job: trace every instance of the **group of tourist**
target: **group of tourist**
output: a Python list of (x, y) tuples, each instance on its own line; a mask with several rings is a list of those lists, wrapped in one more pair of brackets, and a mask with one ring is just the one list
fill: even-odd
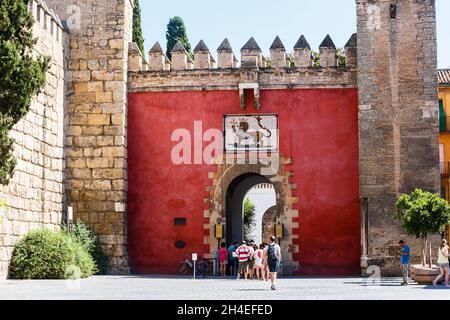
[(225, 243), (222, 243), (219, 252), (220, 276), (226, 277), (227, 269), (230, 276), (236, 275), (236, 279), (244, 278), (246, 280), (252, 280), (271, 281), (271, 289), (276, 290), (275, 285), (277, 274), (279, 271), (281, 260), (281, 247), (276, 243), (276, 239), (273, 235), (269, 243), (267, 243), (258, 245), (251, 241), (248, 243), (244, 240), (240, 245), (237, 243), (233, 243), (227, 249)]
[[(446, 240), (442, 239), (438, 249), (438, 258), (437, 262), (439, 270), (439, 275), (433, 280), (433, 285), (436, 286), (440, 280), (444, 279), (444, 283), (445, 287), (449, 287), (449, 247)], [(400, 261), (402, 274), (403, 278), (402, 286), (408, 286), (408, 277), (410, 262), (410, 249), (404, 240), (400, 240), (399, 243), (400, 247), (402, 248)]]

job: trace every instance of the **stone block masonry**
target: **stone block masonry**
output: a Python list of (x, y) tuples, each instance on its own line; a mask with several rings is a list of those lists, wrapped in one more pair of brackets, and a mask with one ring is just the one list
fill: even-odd
[[(397, 242), (401, 238), (406, 238), (404, 232), (394, 219), (396, 198), (402, 193), (410, 192), (417, 187), (438, 193), (440, 184), (439, 176), (437, 72), (435, 0), (372, 1), (357, 0), (358, 30), (358, 69), (360, 148), (360, 189), (362, 201), (362, 229), (363, 247), (362, 266), (363, 270), (373, 264), (380, 266), (384, 275), (398, 274)], [(410, 238), (410, 242), (416, 254), (420, 254), (420, 244)]]
[(30, 3), (30, 8), (36, 21), (33, 31), (34, 37), (38, 40), (35, 49), (35, 53), (52, 57), (51, 66), (47, 74), (47, 83), (42, 92), (37, 95), (30, 106), (30, 112), (14, 128), (11, 133), (16, 142), (14, 148), (18, 162), (13, 179), (8, 186), (0, 187), (0, 199), (5, 200), (8, 206), (7, 210), (0, 210), (0, 217), (4, 220), (0, 225), (0, 279), (8, 276), (8, 267), (14, 246), (22, 235), (31, 230), (45, 228), (52, 230), (59, 230), (64, 208), (65, 197), (64, 174), (64, 115), (66, 102), (65, 69), (67, 58), (65, 51), (68, 42), (67, 33), (58, 17), (41, 0), (35, 0)]
[(128, 273), (127, 251), (126, 247), (127, 231), (126, 219), (127, 183), (127, 138), (126, 134), (127, 118), (127, 76), (129, 44), (132, 39), (132, 22), (133, 1), (129, 0), (72, 1), (48, 0), (48, 4), (65, 20), (69, 22), (70, 36), (68, 76), (68, 92), (69, 96), (66, 126), (67, 132), (65, 143), (67, 154), (67, 165), (66, 176), (68, 188), (68, 203), (73, 205), (75, 219), (80, 219), (94, 228), (109, 258), (110, 273), (115, 274)]

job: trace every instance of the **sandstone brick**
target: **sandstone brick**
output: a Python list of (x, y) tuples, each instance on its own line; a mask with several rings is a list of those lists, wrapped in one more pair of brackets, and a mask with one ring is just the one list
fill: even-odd
[(94, 136), (78, 136), (73, 138), (73, 145), (77, 147), (94, 147), (96, 144), (96, 137)]
[(100, 148), (96, 148), (90, 147), (92, 148), (83, 148), (83, 156), (86, 157), (100, 157), (102, 154), (102, 149)]
[(114, 144), (114, 137), (112, 136), (98, 136), (97, 139), (97, 146), (102, 147), (109, 146), (113, 146)]
[(112, 189), (112, 185), (110, 180), (91, 180), (93, 181), (86, 180), (84, 183), (84, 188), (87, 190), (94, 190), (107, 191)]
[(105, 91), (116, 92), (126, 92), (126, 90), (125, 83), (122, 81), (109, 81), (105, 82)]
[(112, 115), (111, 116), (111, 123), (114, 125), (125, 125), (125, 118), (123, 114), (114, 114)]
[(87, 123), (90, 125), (98, 125), (96, 126), (103, 125), (108, 125), (111, 123), (111, 119), (110, 115), (106, 114), (91, 114), (87, 115)]
[(98, 103), (109, 103), (113, 101), (113, 93), (111, 92), (96, 92), (96, 94), (95, 101)]
[(83, 169), (75, 168), (71, 170), (71, 174), (73, 179), (90, 179), (92, 178), (91, 171), (90, 169)]
[[(87, 92), (88, 90), (87, 91), (87, 86), (88, 82), (77, 82), (75, 83), (74, 84), (74, 91), (77, 92)], [(78, 67), (76, 68), (79, 68), (79, 64), (78, 62)]]
[(124, 157), (125, 155), (125, 149), (122, 147), (103, 147), (102, 150), (102, 155), (106, 157)]
[(85, 168), (86, 166), (86, 161), (84, 159), (70, 158), (67, 161), (67, 167), (70, 168)]
[(94, 158), (92, 159), (86, 159), (86, 163), (88, 168), (108, 168), (112, 166), (112, 162), (110, 159), (106, 158)]
[(99, 92), (103, 91), (103, 82), (101, 81), (92, 81), (88, 83), (87, 84), (87, 91), (90, 92)]
[(96, 71), (92, 71), (92, 78), (93, 80), (106, 81), (111, 81), (115, 79), (115, 75), (113, 71), (103, 70), (100, 70)]
[(70, 124), (77, 125), (83, 125), (88, 123), (88, 116), (85, 114), (72, 114), (70, 117)]
[(113, 40), (109, 40), (109, 47), (112, 49), (123, 49), (124, 47), (124, 43), (123, 39), (111, 39)]
[[(104, 127), (102, 126), (88, 125), (90, 126), (84, 126), (80, 127), (81, 130), (83, 135), (96, 136), (103, 135), (104, 133)], [(82, 133), (78, 134), (81, 135), (81, 134)]]

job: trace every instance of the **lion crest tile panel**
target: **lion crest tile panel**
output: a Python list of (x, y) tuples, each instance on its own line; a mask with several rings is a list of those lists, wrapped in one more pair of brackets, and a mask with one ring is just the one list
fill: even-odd
[(224, 133), (225, 139), (224, 141), (225, 151), (278, 151), (278, 115), (224, 115)]

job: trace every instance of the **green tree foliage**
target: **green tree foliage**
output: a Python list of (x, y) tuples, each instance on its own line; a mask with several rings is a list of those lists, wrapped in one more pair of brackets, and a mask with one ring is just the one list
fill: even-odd
[[(336, 50), (336, 53), (338, 62), (338, 66), (342, 67), (346, 65), (345, 58), (345, 52), (344, 50), (339, 48), (339, 49)], [(320, 53), (316, 51), (312, 51), (312, 53), (313, 67), (318, 68), (320, 68), (321, 67), (320, 62)]]
[(245, 198), (244, 203), (244, 239), (249, 240), (253, 235), (256, 225), (256, 218), (255, 216), (256, 212), (256, 208), (254, 204), (249, 198)]
[(314, 68), (318, 68), (322, 67), (320, 65), (320, 53), (316, 51), (312, 51), (311, 53), (313, 62), (312, 64)]
[(91, 255), (94, 260), (96, 266), (94, 272), (98, 274), (106, 274), (108, 266), (107, 258), (100, 244), (98, 236), (94, 232), (90, 227), (78, 220), (72, 227), (70, 232), (66, 231), (68, 236), (72, 237), (82, 245), (87, 252)]
[(289, 53), (288, 55), (287, 53), (287, 63), (288, 67), (292, 68), (296, 67), (295, 64), (294, 54), (293, 53)]
[(177, 42), (178, 40), (182, 43), (188, 53), (192, 57), (191, 47), (190, 43), (188, 39), (186, 28), (183, 21), (180, 17), (176, 16), (171, 18), (167, 26), (166, 38), (167, 40), (167, 49), (166, 54), (171, 60), (171, 51)]
[(95, 270), (95, 264), (91, 256), (86, 250), (80, 242), (69, 236), (64, 232), (59, 232), (53, 233), (48, 230), (38, 230), (27, 233), (15, 246), (10, 264), (10, 276), (14, 279), (55, 279), (86, 278), (94, 274)]
[(341, 48), (338, 48), (336, 51), (337, 56), (338, 60), (338, 66), (341, 67), (345, 67), (346, 65), (345, 54), (345, 50)]
[(35, 43), (32, 33), (33, 17), (28, 8), (30, 0), (0, 0), (0, 7), (0, 184), (6, 185), (11, 178), (16, 162), (13, 155), (13, 140), (9, 138), (9, 131), (16, 123), (26, 115), (29, 110), (32, 97), (37, 94), (45, 83), (45, 74), (49, 66), (50, 58), (43, 57), (33, 58), (31, 51)]
[[(402, 226), (409, 235), (423, 239), (422, 261), (425, 266), (425, 254), (426, 242), (431, 247), (431, 241), (429, 241), (429, 235), (435, 234), (439, 234), (444, 231), (446, 227), (450, 222), (450, 206), (447, 201), (441, 198), (436, 194), (424, 191), (420, 189), (416, 189), (410, 194), (404, 194), (400, 196), (396, 203), (397, 211), (395, 218), (401, 222)], [(429, 264), (431, 268), (431, 248), (428, 252), (429, 256)]]
[(135, 4), (133, 12), (133, 23), (132, 27), (133, 37), (133, 42), (137, 43), (138, 46), (141, 51), (142, 54), (145, 55), (144, 39), (142, 30), (142, 26), (141, 11), (139, 0), (135, 0)]

